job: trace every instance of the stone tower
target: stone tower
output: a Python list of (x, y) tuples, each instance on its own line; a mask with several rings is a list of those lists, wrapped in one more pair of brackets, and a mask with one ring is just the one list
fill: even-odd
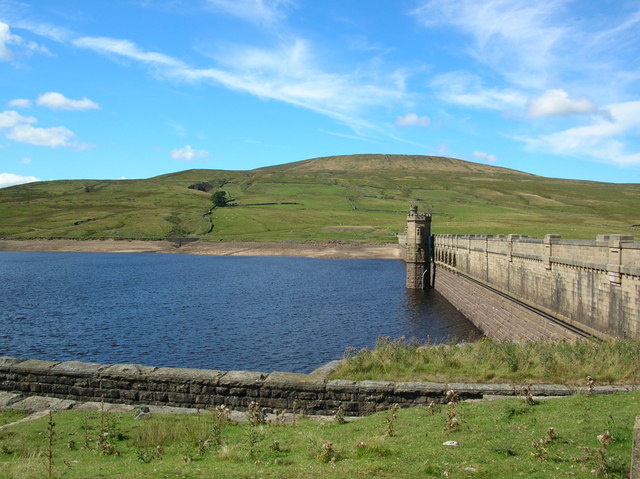
[(420, 289), (429, 287), (430, 277), (430, 261), (429, 248), (431, 232), (431, 214), (418, 214), (417, 206), (412, 205), (407, 218), (406, 243), (406, 254), (405, 258), (406, 268), (406, 287), (409, 289)]

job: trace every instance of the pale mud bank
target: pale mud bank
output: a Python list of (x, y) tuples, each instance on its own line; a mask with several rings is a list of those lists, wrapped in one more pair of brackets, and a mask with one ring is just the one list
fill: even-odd
[(332, 244), (277, 243), (255, 242), (206, 242), (198, 241), (185, 244), (179, 247), (175, 243), (167, 241), (112, 240), (0, 240), (0, 251), (31, 252), (88, 252), (111, 253), (158, 253), (230, 256), (278, 256), (341, 259), (402, 259), (402, 248), (396, 244), (370, 245)]

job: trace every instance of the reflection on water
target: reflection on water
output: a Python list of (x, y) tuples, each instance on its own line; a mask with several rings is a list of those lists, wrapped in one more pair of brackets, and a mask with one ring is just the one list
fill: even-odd
[(420, 341), (444, 341), (478, 337), (478, 331), (436, 292), (407, 291), (404, 287), (404, 262), (389, 260), (324, 260), (304, 258), (260, 257), (220, 257), (177, 255), (64, 253), (0, 253), (0, 355), (55, 360), (75, 360), (103, 363), (137, 363), (158, 366), (191, 367), (211, 369), (308, 372), (331, 360), (340, 358), (347, 347), (372, 347), (379, 336), (416, 338)]
[(424, 332), (424, 323), (428, 322), (431, 330), (438, 333), (428, 338), (419, 338), (416, 333), (409, 336), (421, 340), (429, 339), (431, 343), (438, 342), (445, 342), (476, 341), (482, 337), (482, 333), (477, 329), (469, 326), (470, 322), (445, 299), (441, 294), (434, 290), (411, 290), (405, 289), (405, 293), (403, 305), (405, 309), (405, 314), (411, 329), (417, 333)]

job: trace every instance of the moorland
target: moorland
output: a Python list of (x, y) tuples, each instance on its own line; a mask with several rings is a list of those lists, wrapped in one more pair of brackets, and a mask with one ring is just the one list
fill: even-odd
[[(618, 184), (548, 178), (493, 166), (443, 157), (371, 154), (318, 158), (246, 171), (192, 169), (145, 179), (119, 180), (63, 180), (31, 183), (0, 189), (0, 239), (123, 239), (156, 240), (172, 237), (189, 237), (216, 242), (379, 243), (394, 243), (394, 233), (404, 230), (405, 215), (411, 203), (433, 215), (433, 232), (441, 234), (527, 234), (535, 238), (551, 232), (571, 239), (595, 239), (595, 235), (606, 233), (632, 234), (640, 229), (640, 184)], [(212, 197), (218, 190), (227, 192), (228, 206), (212, 208)]]

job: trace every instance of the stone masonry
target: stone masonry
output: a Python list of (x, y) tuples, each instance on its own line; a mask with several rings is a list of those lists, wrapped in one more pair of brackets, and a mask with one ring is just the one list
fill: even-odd
[(500, 339), (568, 338), (586, 336), (601, 338), (640, 338), (640, 244), (627, 235), (599, 235), (595, 241), (564, 240), (558, 235), (546, 235), (544, 239), (535, 239), (522, 235), (497, 236), (477, 235), (435, 235), (436, 282), (434, 287), (458, 309), (489, 336)]
[[(360, 416), (387, 409), (396, 403), (403, 407), (426, 405), (431, 401), (443, 404), (447, 390), (452, 389), (463, 399), (477, 399), (498, 396), (517, 396), (519, 387), (507, 384), (484, 384), (368, 381), (328, 380), (326, 373), (304, 374), (279, 372), (267, 373), (244, 371), (226, 371), (142, 366), (135, 364), (105, 365), (72, 361), (60, 362), (0, 357), (0, 390), (27, 396), (45, 396), (84, 402), (103, 401), (107, 403), (182, 407), (207, 409), (223, 404), (235, 410), (245, 411), (250, 401), (257, 401), (268, 413), (276, 409), (312, 415), (333, 415), (341, 404), (348, 416)], [(532, 393), (537, 396), (564, 396), (586, 391), (585, 389), (554, 385), (533, 385)], [(636, 387), (605, 386), (596, 388), (595, 393), (628, 392)]]

